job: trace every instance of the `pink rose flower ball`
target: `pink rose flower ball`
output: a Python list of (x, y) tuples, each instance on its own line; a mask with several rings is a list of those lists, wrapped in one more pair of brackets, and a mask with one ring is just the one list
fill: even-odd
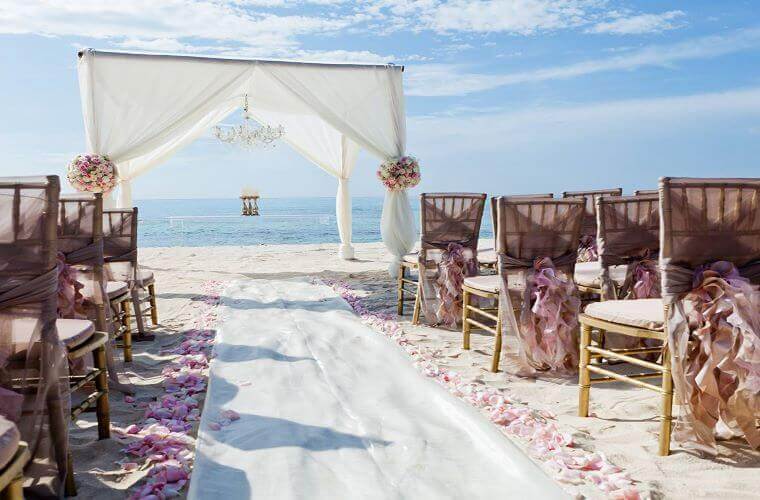
[(378, 179), (390, 190), (402, 190), (414, 187), (418, 185), (421, 179), (419, 168), (419, 164), (415, 157), (408, 156), (402, 157), (386, 161), (380, 167), (377, 172)]
[(115, 166), (108, 156), (104, 155), (77, 155), (69, 165), (67, 171), (67, 178), (72, 186), (79, 191), (98, 193), (106, 193), (112, 190), (116, 185)]

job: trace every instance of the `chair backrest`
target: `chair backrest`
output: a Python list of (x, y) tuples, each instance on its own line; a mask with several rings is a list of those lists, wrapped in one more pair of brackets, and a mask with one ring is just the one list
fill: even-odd
[(652, 259), (656, 259), (659, 249), (660, 239), (659, 194), (654, 194), (633, 196), (602, 196), (597, 199), (598, 243), (599, 260), (602, 266), (621, 264), (627, 258), (643, 256), (647, 250)]
[[(136, 207), (129, 209), (105, 209), (103, 212), (103, 229), (104, 253), (107, 258), (119, 257), (130, 253), (137, 250), (138, 209)], [(136, 261), (136, 254), (133, 259)]]
[[(491, 217), (494, 239), (498, 233), (497, 222), (498, 216), (497, 212), (499, 196), (493, 196), (490, 201)], [(543, 199), (553, 199), (553, 193), (544, 193), (542, 194), (535, 194), (513, 195), (503, 196), (510, 199), (530, 199), (534, 198)]]
[(642, 189), (640, 190), (634, 190), (634, 196), (645, 195), (658, 195), (659, 197), (659, 189)]
[[(661, 214), (662, 225), (661, 238), (661, 258), (677, 265), (693, 269), (701, 265), (720, 260), (729, 261), (740, 267), (760, 260), (760, 178), (737, 179), (727, 178), (719, 179), (673, 178), (665, 177), (660, 180)], [(760, 282), (760, 273), (751, 278), (756, 283)]]
[(59, 200), (58, 243), (58, 250), (62, 252), (67, 253), (81, 249), (102, 239), (103, 235), (103, 206), (101, 193), (88, 194), (83, 193), (79, 194), (66, 194), (61, 196)]
[(585, 198), (585, 215), (581, 231), (581, 235), (596, 237), (597, 228), (596, 209), (596, 199), (601, 196), (622, 196), (622, 188), (605, 189), (582, 191), (566, 191), (562, 193), (562, 198)]
[(577, 251), (585, 204), (581, 198), (559, 199), (517, 199), (510, 197), (499, 197), (497, 203), (498, 232), (496, 239), (497, 252), (517, 259), (530, 260), (545, 257), (554, 259)]
[(25, 280), (38, 276), (54, 267), (56, 262), (56, 221), (60, 188), (58, 176), (47, 177), (24, 177), (0, 178), (0, 293), (16, 286)]
[(422, 193), (421, 198), (421, 251), (432, 249), (445, 250), (449, 243), (456, 243), (476, 251), (485, 204), (486, 194), (472, 193)]

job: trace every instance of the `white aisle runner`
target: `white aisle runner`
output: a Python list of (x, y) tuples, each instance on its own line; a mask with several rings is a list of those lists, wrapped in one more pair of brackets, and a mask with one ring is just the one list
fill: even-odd
[[(346, 303), (329, 288), (299, 280), (252, 280), (233, 283), (223, 294), (215, 359), (211, 364), (210, 385), (201, 424), (196, 459), (189, 495), (191, 499), (233, 500), (248, 498), (354, 499), (523, 498), (547, 499), (567, 496), (553, 481), (479, 413), (415, 370), (408, 356), (388, 339), (362, 325)], [(239, 412), (242, 418), (217, 431), (208, 428), (225, 408)]]

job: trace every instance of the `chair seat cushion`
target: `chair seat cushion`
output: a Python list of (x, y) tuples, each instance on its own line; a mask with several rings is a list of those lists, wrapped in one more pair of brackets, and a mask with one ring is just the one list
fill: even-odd
[[(106, 292), (109, 299), (112, 299), (128, 293), (129, 290), (127, 282), (113, 281), (108, 281), (106, 284)], [(90, 281), (86, 281), (82, 290), (82, 294), (86, 297), (93, 297), (93, 283)]]
[[(33, 318), (13, 318), (8, 321), (7, 317), (0, 316), (0, 324), (11, 329), (12, 335), (11, 358), (18, 359), (25, 356), (35, 330), (38, 324), (37, 320)], [(77, 319), (56, 319), (56, 326), (59, 339), (68, 348), (76, 347), (86, 341), (95, 331), (95, 327), (92, 321)]]
[(488, 248), (490, 249), (478, 249), (478, 260), (480, 264), (487, 264), (489, 265), (496, 264), (497, 260), (497, 255), (494, 249)]
[(659, 297), (654, 299), (618, 300), (589, 303), (584, 312), (587, 316), (606, 321), (623, 325), (651, 330), (664, 330), (664, 313), (663, 302)]
[(18, 429), (14, 423), (1, 416), (0, 417), (0, 472), (6, 467), (17, 452), (20, 440), (20, 434)]
[[(591, 262), (579, 262), (575, 264), (574, 280), (577, 285), (588, 287), (593, 287), (597, 288), (601, 286), (601, 281), (600, 277), (601, 269), (601, 264), (597, 261)], [(610, 276), (613, 281), (618, 284), (622, 284), (626, 279), (627, 266), (624, 265), (610, 266)]]
[[(469, 287), (486, 292), (494, 293), (498, 293), (501, 287), (502, 278), (498, 275), (482, 275), (480, 276), (468, 277), (464, 279), (464, 284)], [(509, 286), (510, 290), (524, 290), (524, 283), (520, 275), (509, 275)]]
[(140, 287), (145, 287), (155, 282), (155, 280), (153, 272), (148, 270), (138, 269), (136, 279), (136, 285)]

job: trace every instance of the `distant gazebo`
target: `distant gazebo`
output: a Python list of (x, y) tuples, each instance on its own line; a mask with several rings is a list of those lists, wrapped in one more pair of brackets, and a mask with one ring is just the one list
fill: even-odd
[(245, 187), (242, 191), (240, 198), (242, 201), (242, 216), (258, 216), (259, 212), (258, 201), (260, 197), (258, 191), (254, 189), (249, 187)]

